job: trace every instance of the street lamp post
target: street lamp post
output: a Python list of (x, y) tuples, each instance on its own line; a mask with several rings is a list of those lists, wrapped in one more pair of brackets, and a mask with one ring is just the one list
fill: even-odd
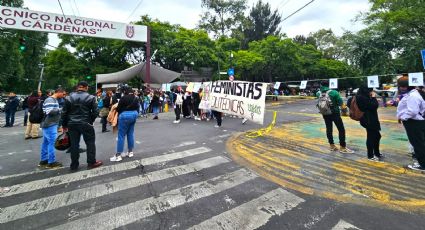
[(44, 65), (44, 64), (41, 63), (37, 66), (40, 66), (38, 67), (42, 69), (41, 70), (38, 86), (38, 91), (42, 90), (41, 89), (41, 84), (43, 80)]

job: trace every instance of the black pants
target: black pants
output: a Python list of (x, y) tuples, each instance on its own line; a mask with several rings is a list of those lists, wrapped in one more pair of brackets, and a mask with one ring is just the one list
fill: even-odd
[(213, 114), (216, 119), (218, 127), (219, 126), (223, 125), (222, 124), (222, 118), (221, 114), (222, 116), (221, 112), (215, 111), (213, 111)]
[(182, 105), (176, 105), (176, 108), (174, 110), (176, 117), (176, 121), (180, 120), (181, 111), (182, 107)]
[(330, 115), (323, 115), (324, 120), (326, 125), (326, 131), (329, 144), (334, 144), (333, 133), (333, 123), (335, 123), (339, 133), (339, 138), (340, 146), (342, 147), (346, 147), (346, 142), (345, 140), (346, 138), (344, 125), (341, 116), (338, 114), (332, 114)]
[(74, 169), (78, 167), (80, 154), (79, 149), (80, 138), (82, 134), (84, 140), (87, 147), (87, 161), (88, 165), (96, 163), (96, 156), (95, 135), (95, 131), (92, 125), (88, 124), (80, 124), (78, 125), (69, 125), (69, 133), (71, 144), (70, 151), (71, 149), (71, 168)]
[(366, 142), (368, 158), (373, 158), (374, 156), (379, 157), (381, 156), (380, 151), (380, 145), (381, 135), (379, 130), (373, 129), (366, 129), (367, 133), (367, 138)]
[(107, 116), (103, 116), (105, 117), (101, 117), (102, 128), (102, 132), (106, 131), (107, 129)]
[(403, 121), (404, 128), (405, 127), (408, 138), (414, 149), (416, 159), (417, 159), (419, 164), (423, 167), (425, 167), (425, 121), (413, 120)]
[(194, 105), (193, 112), (195, 116), (199, 116), (200, 118), (201, 114), (201, 110), (199, 108), (200, 102), (195, 102)]

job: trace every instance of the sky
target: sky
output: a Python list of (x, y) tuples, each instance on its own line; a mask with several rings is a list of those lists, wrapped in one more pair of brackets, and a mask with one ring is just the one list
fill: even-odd
[[(201, 15), (204, 10), (201, 6), (201, 0), (156, 0), (154, 1), (144, 0), (60, 0), (65, 14), (111, 21), (124, 22), (136, 21), (143, 15), (147, 14), (151, 17), (174, 24), (178, 24), (191, 29), (196, 27)], [(297, 35), (307, 35), (320, 29), (332, 29), (337, 35), (341, 35), (346, 30), (353, 31), (357, 31), (365, 27), (359, 22), (354, 22), (355, 17), (362, 12), (366, 12), (369, 8), (368, 0), (315, 0), (314, 2), (287, 20), (281, 23), (281, 31), (285, 33), (290, 37), (294, 37)], [(311, 0), (262, 0), (271, 4), (272, 9), (277, 9), (281, 13), (283, 18), (289, 15), (310, 1)], [(32, 10), (63, 14), (57, 0), (25, 0), (25, 6)], [(49, 44), (56, 46), (60, 42), (56, 35), (50, 33), (49, 38)], [(258, 0), (248, 0), (249, 8)]]

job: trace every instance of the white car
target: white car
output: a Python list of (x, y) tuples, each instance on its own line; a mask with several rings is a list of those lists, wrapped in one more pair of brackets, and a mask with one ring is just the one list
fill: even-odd
[(0, 112), (4, 112), (4, 110), (6, 103), (4, 101), (0, 101)]

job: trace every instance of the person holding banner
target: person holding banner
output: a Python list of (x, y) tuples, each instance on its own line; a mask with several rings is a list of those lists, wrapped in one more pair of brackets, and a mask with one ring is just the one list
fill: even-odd
[(174, 111), (176, 116), (176, 120), (172, 123), (176, 124), (180, 123), (180, 119), (183, 105), (183, 100), (184, 94), (181, 87), (179, 86), (176, 90), (173, 97)]
[(222, 113), (218, 111), (213, 110), (213, 114), (217, 122), (217, 124), (213, 127), (217, 128), (220, 128), (222, 124)]
[(194, 105), (193, 110), (195, 118), (195, 120), (201, 121), (201, 110), (199, 108), (200, 102), (201, 104), (201, 99), (202, 89), (200, 88), (197, 93), (193, 93), (193, 97)]

